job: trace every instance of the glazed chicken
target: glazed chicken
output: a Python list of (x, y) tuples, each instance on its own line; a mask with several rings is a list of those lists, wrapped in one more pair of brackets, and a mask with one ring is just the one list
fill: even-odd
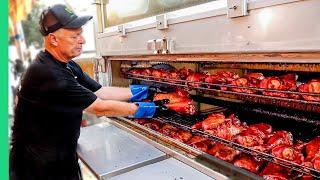
[(196, 136), (193, 136), (190, 140), (186, 142), (186, 144), (190, 145), (198, 143), (204, 141), (208, 140), (207, 139), (201, 136), (200, 136), (194, 135)]
[(148, 76), (152, 76), (153, 68), (145, 68), (145, 69), (141, 71), (141, 75)]
[(317, 137), (309, 142), (306, 146), (306, 152), (307, 156), (306, 158), (306, 162), (308, 162), (312, 163), (314, 168), (318, 170), (320, 170), (320, 136)]
[[(243, 87), (256, 87), (255, 85), (251, 84), (247, 78), (239, 78), (231, 82), (231, 85)], [(235, 92), (245, 93), (252, 94), (257, 92), (254, 90), (252, 90), (244, 88), (231, 88), (231, 90)]]
[(302, 95), (303, 99), (307, 100), (308, 101), (316, 101), (320, 102), (320, 79), (313, 79), (308, 82), (308, 83), (300, 85), (298, 89), (300, 91), (298, 92), (309, 93), (319, 93), (319, 96), (312, 96), (306, 95)]
[(187, 81), (191, 81), (192, 82), (188, 82), (187, 85), (193, 87), (198, 88), (196, 87), (201, 87), (201, 83), (190, 83), (193, 82), (203, 82), (206, 76), (205, 74), (201, 73), (191, 73), (191, 75), (190, 73), (186, 79)]
[(283, 93), (275, 92), (266, 91), (268, 90), (267, 89), (283, 91), (287, 89), (286, 88), (284, 85), (283, 81), (278, 77), (268, 77), (264, 79), (260, 82), (260, 88), (266, 89), (264, 92), (263, 90), (263, 95), (269, 96), (280, 97), (287, 97), (287, 94)]
[[(268, 77), (264, 79), (260, 82), (260, 88), (267, 89), (283, 91), (296, 91), (297, 89), (296, 75), (294, 74), (288, 74), (278, 77)], [(264, 91), (263, 94), (267, 96), (282, 97), (287, 97), (295, 99), (299, 99), (301, 97), (297, 94), (288, 93), (272, 92)]]
[(261, 130), (259, 131), (263, 132), (264, 136), (263, 134), (263, 139), (268, 138), (269, 138), (270, 134), (271, 136), (272, 130), (272, 126), (268, 124), (264, 123), (259, 123), (251, 125), (250, 124), (249, 128)]
[(169, 93), (159, 93), (155, 94), (153, 101), (154, 99), (154, 101), (166, 99), (169, 99), (170, 102), (167, 104), (166, 105), (168, 108), (181, 114), (191, 115), (195, 114), (196, 110), (195, 105), (194, 107), (193, 101), (186, 96), (186, 92), (182, 91), (184, 90), (178, 90), (180, 91)]
[(134, 123), (135, 122), (141, 125), (145, 124), (148, 120), (144, 119), (134, 119)]
[[(262, 73), (249, 73), (244, 76), (244, 77), (236, 79), (231, 82), (231, 85), (238, 86), (246, 87), (259, 88), (261, 80), (265, 79)], [(257, 92), (258, 91), (242, 88), (231, 88), (232, 91), (239, 92), (247, 93), (252, 94)]]
[(170, 103), (165, 105), (168, 107), (168, 108), (178, 113), (188, 115), (194, 115), (196, 113), (196, 109), (194, 105), (192, 100), (188, 99), (184, 99), (183, 101), (175, 103)]
[(252, 156), (244, 154), (242, 154), (237, 158), (236, 159), (233, 164), (238, 167), (245, 169), (249, 171), (257, 174), (258, 173), (260, 168), (262, 165), (262, 161), (258, 161)]
[(145, 69), (131, 69), (127, 72), (134, 75), (141, 75), (143, 70)]
[(177, 132), (172, 135), (172, 139), (173, 138), (181, 142), (186, 142), (191, 139), (192, 135), (190, 132), (183, 130), (178, 130)]
[(225, 122), (226, 118), (225, 117), (222, 113), (214, 113), (216, 114), (211, 114), (204, 120), (200, 122), (199, 122), (192, 126), (193, 129), (202, 129), (204, 130), (213, 129), (217, 127), (222, 123)]
[(192, 136), (192, 138), (188, 141), (185, 143), (188, 144), (190, 146), (191, 146), (204, 152), (207, 152), (209, 148), (211, 148), (214, 144), (215, 143), (201, 136), (199, 136), (195, 135), (197, 136)]
[(169, 76), (165, 77), (171, 80), (167, 80), (170, 82), (175, 83), (180, 83), (180, 82), (176, 80), (181, 80), (182, 78), (181, 79), (181, 75), (177, 70), (174, 70), (170, 71), (167, 75)]
[(154, 80), (158, 80), (159, 82), (159, 80), (163, 81), (165, 80), (160, 78), (167, 78), (168, 76), (168, 74), (165, 70), (161, 69), (153, 69), (152, 73), (150, 74), (153, 76)]
[(227, 122), (220, 124), (217, 128), (213, 129), (209, 129), (204, 131), (206, 132), (213, 135), (221, 138), (227, 140), (231, 140), (235, 137), (234, 136), (240, 133), (247, 128), (242, 124), (237, 124), (232, 121), (233, 120), (228, 120)]
[(313, 161), (315, 161), (313, 163), (314, 169), (318, 170), (319, 172), (320, 170), (320, 155), (316, 157), (315, 157)]
[(314, 139), (307, 143), (306, 148), (306, 155), (307, 153), (306, 159), (307, 161), (311, 161), (318, 155), (320, 155), (320, 136), (319, 136), (315, 138)]
[(256, 128), (249, 128), (243, 131), (239, 134), (235, 136), (235, 142), (236, 142), (244, 146), (249, 147), (258, 146), (263, 144), (264, 142), (264, 138), (263, 140), (264, 135), (265, 134), (258, 129)]
[(278, 145), (282, 144), (289, 145), (293, 145), (293, 137), (291, 133), (286, 131), (276, 131), (269, 139), (267, 142), (267, 145), (271, 148), (273, 148)]
[(276, 146), (271, 150), (271, 154), (275, 156), (276, 157), (286, 160), (291, 161), (297, 164), (302, 164), (303, 160), (304, 162), (304, 157), (302, 153), (297, 150), (292, 146), (284, 144), (281, 144)]
[(160, 130), (160, 129), (162, 126), (163, 125), (159, 122), (154, 120), (150, 120), (146, 122), (142, 125), (144, 126), (151, 129), (156, 131)]
[(176, 103), (188, 100), (188, 98), (187, 97), (181, 96), (177, 93), (175, 92), (171, 92), (173, 93), (157, 93), (155, 94), (153, 99), (154, 101), (166, 99), (169, 99), (170, 103)]
[[(297, 91), (297, 87), (296, 74), (292, 73), (288, 74), (285, 75), (281, 76), (280, 77), (280, 78), (283, 82), (283, 84), (285, 88), (286, 91)], [(289, 98), (298, 99), (301, 97), (297, 94), (293, 94), (289, 93), (287, 94)]]
[(206, 141), (201, 141), (203, 142), (199, 142), (191, 144), (190, 146), (195, 148), (203, 152), (207, 152), (209, 148), (210, 143), (209, 145)]
[(286, 168), (282, 167), (282, 166), (271, 163), (268, 163), (268, 164), (263, 170), (260, 174), (264, 179), (269, 180), (288, 180), (290, 171)]
[(180, 69), (179, 68), (178, 72), (180, 75), (181, 79), (185, 80), (190, 74), (194, 73), (195, 72), (190, 69), (187, 69), (184, 67)]
[(261, 73), (248, 73), (247, 75), (246, 73), (244, 77), (253, 85), (257, 87), (258, 87), (261, 81), (265, 78), (263, 74)]
[[(215, 75), (207, 75), (205, 79), (204, 80), (205, 83), (216, 84), (227, 84), (227, 81), (225, 77), (214, 74)], [(210, 89), (217, 89), (217, 87), (219, 87), (218, 89), (224, 90), (228, 90), (227, 89), (226, 87), (222, 87), (211, 85), (207, 84), (206, 87)], [(210, 94), (210, 91), (209, 92)]]
[(266, 146), (263, 145), (266, 139), (269, 138), (272, 132), (272, 128), (271, 125), (264, 123), (257, 123), (259, 124), (254, 124), (249, 126), (249, 128), (243, 131), (238, 135), (235, 138), (235, 142), (236, 142), (247, 147), (254, 147), (253, 149), (264, 152), (266, 150)]
[(239, 78), (239, 75), (233, 72), (227, 71), (220, 71), (215, 74), (223, 78), (224, 78), (226, 83), (229, 84), (234, 80)]
[(233, 160), (240, 152), (230, 147), (223, 145), (219, 143), (216, 143), (212, 148), (207, 151), (207, 153), (212, 155), (216, 157), (225, 161), (229, 162), (233, 161)]
[(157, 132), (159, 132), (167, 136), (171, 137), (175, 136), (174, 135), (178, 130), (179, 129), (171, 125), (167, 124), (166, 124)]

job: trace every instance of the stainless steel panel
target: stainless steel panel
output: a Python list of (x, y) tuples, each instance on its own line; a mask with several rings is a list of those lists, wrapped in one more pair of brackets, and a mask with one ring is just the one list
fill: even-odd
[(98, 50), (102, 56), (122, 55), (151, 54), (146, 47), (146, 42), (151, 39), (157, 39), (165, 37), (173, 40), (175, 44), (170, 53), (180, 54), (191, 53), (253, 52), (287, 52), (316, 51), (320, 51), (320, 23), (318, 23), (318, 17), (320, 17), (320, 0), (281, 1), (284, 4), (269, 5), (276, 1), (256, 0), (258, 1), (249, 2), (250, 14), (247, 16), (231, 19), (227, 18), (226, 12), (226, 8), (215, 10), (214, 11), (220, 12), (213, 16), (177, 23), (172, 23), (175, 19), (168, 19), (169, 29), (165, 31), (160, 31), (155, 28), (129, 32), (126, 38), (119, 40), (119, 38), (114, 36), (99, 36), (98, 42), (99, 46)]
[(212, 178), (202, 173), (183, 163), (173, 158), (171, 158), (159, 162), (142, 167), (123, 174), (110, 178), (112, 180), (145, 180), (149, 179), (156, 180), (196, 180), (194, 179), (201, 180), (211, 180)]
[(81, 129), (81, 135), (78, 142), (78, 149), (77, 151), (80, 157), (99, 178), (103, 179), (111, 177), (140, 167), (149, 164), (162, 160), (166, 158), (166, 154), (149, 144), (126, 132), (120, 129), (113, 125), (107, 123), (103, 123)]

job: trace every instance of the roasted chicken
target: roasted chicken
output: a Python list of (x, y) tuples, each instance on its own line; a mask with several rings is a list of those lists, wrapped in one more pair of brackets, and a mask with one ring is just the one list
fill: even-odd
[(253, 156), (244, 154), (242, 154), (237, 158), (236, 158), (233, 164), (238, 167), (242, 168), (257, 174), (262, 165), (262, 161), (260, 161), (256, 160)]
[(297, 150), (292, 146), (284, 144), (281, 144), (276, 146), (271, 150), (271, 154), (275, 156), (276, 157), (289, 161), (291, 161), (297, 164), (302, 164), (303, 160), (304, 162), (304, 157), (302, 153)]
[(199, 122), (192, 126), (193, 129), (201, 129), (205, 130), (217, 128), (221, 123), (225, 122), (226, 118), (225, 117), (222, 113), (214, 113), (216, 114), (211, 114), (204, 120), (200, 122)]
[(178, 72), (180, 75), (181, 79), (185, 80), (190, 74), (194, 73), (191, 69), (187, 69), (184, 67), (180, 69), (179, 68)]
[(273, 163), (268, 163), (268, 164), (263, 170), (260, 174), (264, 179), (269, 180), (287, 180), (289, 179), (289, 175), (290, 171), (286, 168), (283, 167), (279, 165), (277, 165)]
[(173, 138), (177, 140), (182, 142), (186, 142), (191, 139), (192, 135), (190, 132), (183, 130), (178, 130), (177, 132), (172, 135), (172, 139)]
[[(191, 75), (190, 73), (186, 79), (186, 80), (191, 82), (187, 82), (187, 85), (193, 87), (198, 88), (196, 87), (201, 87), (201, 81), (202, 83), (206, 77), (206, 75), (202, 73), (191, 73)], [(200, 83), (196, 83), (198, 82), (200, 82)], [(193, 83), (194, 81), (195, 83)]]
[(308, 82), (308, 83), (300, 85), (298, 89), (300, 91), (298, 92), (309, 93), (319, 93), (319, 96), (312, 96), (306, 95), (302, 95), (303, 99), (307, 100), (308, 101), (318, 101), (319, 103), (320, 99), (320, 79), (313, 79)]
[(240, 152), (230, 147), (223, 145), (219, 143), (217, 143), (210, 149), (209, 149), (207, 153), (212, 155), (218, 158), (228, 162), (231, 162)]
[(160, 129), (162, 126), (163, 125), (159, 122), (154, 120), (150, 120), (146, 122), (142, 125), (144, 126), (151, 129), (156, 131), (160, 130)]
[(286, 93), (274, 92), (267, 91), (268, 89), (273, 90), (277, 90), (282, 91), (286, 90), (286, 88), (282, 80), (278, 77), (267, 77), (261, 81), (260, 84), (260, 88), (266, 89), (263, 91), (263, 95), (269, 96), (280, 97), (288, 97)]
[(166, 124), (157, 132), (159, 132), (167, 136), (171, 137), (175, 136), (174, 135), (179, 129), (171, 125), (167, 124)]
[(196, 110), (192, 100), (186, 96), (186, 93), (182, 90), (177, 91), (179, 92), (165, 93), (159, 93), (155, 94), (153, 101), (154, 99), (154, 101), (166, 99), (169, 99), (170, 102), (167, 104), (166, 105), (168, 108), (172, 110), (178, 112), (176, 113), (191, 115), (195, 114)]
[(270, 148), (274, 148), (276, 146), (281, 144), (288, 145), (293, 145), (293, 137), (291, 133), (286, 131), (276, 131), (269, 139), (267, 142), (267, 144)]

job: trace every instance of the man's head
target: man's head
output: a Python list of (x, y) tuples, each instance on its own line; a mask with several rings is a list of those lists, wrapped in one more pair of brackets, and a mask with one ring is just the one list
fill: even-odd
[(64, 5), (59, 4), (48, 8), (42, 12), (39, 23), (40, 25), (40, 33), (44, 36), (45, 40), (45, 48), (57, 58), (58, 60), (67, 61), (75, 57), (80, 55), (82, 51), (82, 45), (85, 41), (82, 35), (82, 26), (88, 22), (93, 16), (85, 16), (79, 17), (70, 9)]

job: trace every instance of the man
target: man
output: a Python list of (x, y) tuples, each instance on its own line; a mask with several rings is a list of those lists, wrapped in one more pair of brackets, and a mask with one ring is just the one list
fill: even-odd
[(82, 35), (82, 26), (93, 17), (87, 16), (79, 17), (64, 5), (56, 5), (49, 8), (43, 12), (40, 18), (40, 32), (44, 37), (45, 51), (40, 52), (33, 63), (28, 68), (21, 82), (21, 89), (18, 95), (18, 102), (15, 112), (15, 118), (14, 122), (10, 155), (10, 179), (15, 180), (76, 180), (81, 179), (81, 175), (78, 164), (78, 159), (76, 154), (77, 142), (80, 132), (80, 127), (83, 110), (100, 116), (112, 116), (151, 117), (155, 114), (156, 110), (155, 102), (144, 102), (130, 103), (122, 101), (140, 101), (147, 97), (148, 93), (147, 87), (137, 85), (130, 88), (102, 87), (83, 72), (79, 66), (71, 59), (82, 54), (82, 45), (86, 42)]

